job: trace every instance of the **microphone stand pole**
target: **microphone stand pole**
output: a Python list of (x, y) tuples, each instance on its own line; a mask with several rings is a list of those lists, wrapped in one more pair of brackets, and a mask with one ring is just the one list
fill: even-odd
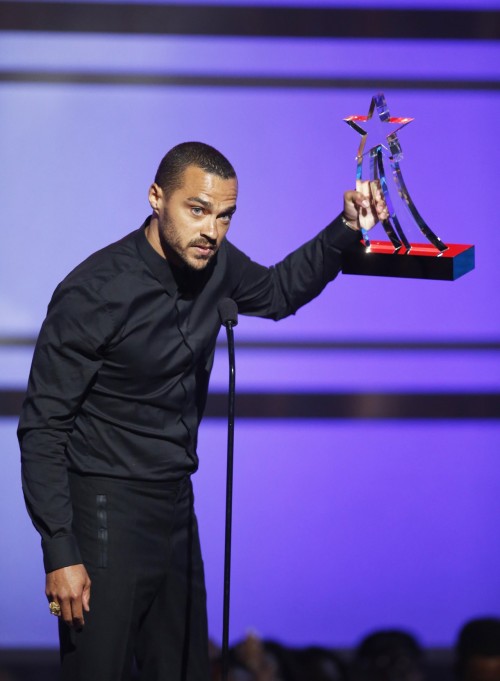
[(235, 361), (234, 344), (233, 321), (229, 320), (226, 325), (229, 359), (229, 383), (228, 416), (227, 463), (226, 486), (225, 546), (224, 561), (223, 619), (222, 648), (222, 681), (228, 681), (229, 664), (228, 653), (229, 631), (230, 593), (231, 551), (232, 511), (233, 479), (234, 428), (235, 402)]

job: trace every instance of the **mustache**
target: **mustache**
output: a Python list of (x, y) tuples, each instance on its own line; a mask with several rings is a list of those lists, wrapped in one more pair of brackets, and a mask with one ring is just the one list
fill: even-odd
[(216, 244), (216, 240), (210, 240), (207, 238), (203, 238), (205, 239), (195, 239), (189, 242), (188, 246), (190, 247), (194, 247), (209, 248), (213, 250), (215, 250)]

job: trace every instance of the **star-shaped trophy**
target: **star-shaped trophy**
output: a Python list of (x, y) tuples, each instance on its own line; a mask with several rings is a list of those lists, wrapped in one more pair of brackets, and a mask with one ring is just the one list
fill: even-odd
[[(367, 232), (363, 231), (363, 238), (358, 247), (344, 254), (342, 272), (348, 274), (361, 274), (409, 278), (454, 280), (474, 269), (474, 245), (445, 244), (430, 228), (420, 214), (410, 196), (401, 169), (402, 150), (397, 133), (414, 119), (407, 117), (391, 117), (384, 94), (380, 93), (372, 97), (368, 116), (353, 115), (344, 119), (361, 137), (357, 155), (356, 181), (368, 180), (372, 193), (382, 191), (390, 216), (381, 222), (389, 241), (372, 241)], [(396, 207), (396, 199), (408, 211), (411, 223), (417, 226), (428, 243), (411, 243), (404, 232)], [(385, 169), (389, 166), (389, 176)]]

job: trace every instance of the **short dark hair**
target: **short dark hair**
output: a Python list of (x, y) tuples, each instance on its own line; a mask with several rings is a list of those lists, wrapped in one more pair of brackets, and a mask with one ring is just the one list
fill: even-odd
[(364, 638), (357, 648), (353, 664), (354, 678), (360, 681), (376, 681), (389, 678), (406, 679), (408, 680), (422, 678), (422, 650), (418, 641), (412, 634), (406, 631), (397, 629), (377, 630)]
[(212, 146), (201, 142), (184, 142), (173, 147), (162, 159), (155, 176), (155, 182), (164, 192), (168, 196), (182, 185), (182, 176), (188, 166), (194, 166), (225, 179), (236, 178), (236, 173), (232, 165), (224, 155)]
[(500, 619), (495, 617), (487, 617), (469, 620), (460, 630), (456, 647), (456, 666), (457, 676), (461, 678), (465, 670), (468, 660), (472, 657), (478, 656), (483, 657), (500, 657)]

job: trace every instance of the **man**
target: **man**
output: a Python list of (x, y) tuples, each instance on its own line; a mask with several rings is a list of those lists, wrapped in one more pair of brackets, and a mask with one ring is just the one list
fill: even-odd
[(373, 632), (364, 638), (356, 649), (352, 665), (352, 678), (356, 681), (424, 681), (424, 674), (423, 656), (420, 644), (412, 634), (403, 630), (393, 629), (384, 629)]
[(500, 617), (486, 617), (469, 620), (460, 630), (455, 650), (455, 675), (458, 681), (500, 681)]
[(56, 289), (38, 340), (19, 427), (24, 491), (29, 513), (42, 538), (47, 595), (52, 613), (59, 616), (63, 679), (107, 681), (128, 679), (134, 658), (144, 680), (208, 680), (208, 653), (204, 578), (190, 480), (198, 465), (196, 447), (198, 426), (204, 410), (216, 339), (220, 328), (217, 306), (221, 298), (234, 298), (241, 313), (277, 319), (287, 316), (316, 296), (339, 271), (341, 251), (359, 239), (359, 226), (369, 228), (387, 213), (380, 193), (373, 199), (354, 191), (345, 193), (343, 214), (317, 236), (272, 269), (258, 265), (224, 239), (236, 208), (237, 181), (234, 169), (222, 154), (203, 143), (185, 143), (173, 148), (162, 161), (148, 195), (153, 214), (140, 229), (86, 259)]

